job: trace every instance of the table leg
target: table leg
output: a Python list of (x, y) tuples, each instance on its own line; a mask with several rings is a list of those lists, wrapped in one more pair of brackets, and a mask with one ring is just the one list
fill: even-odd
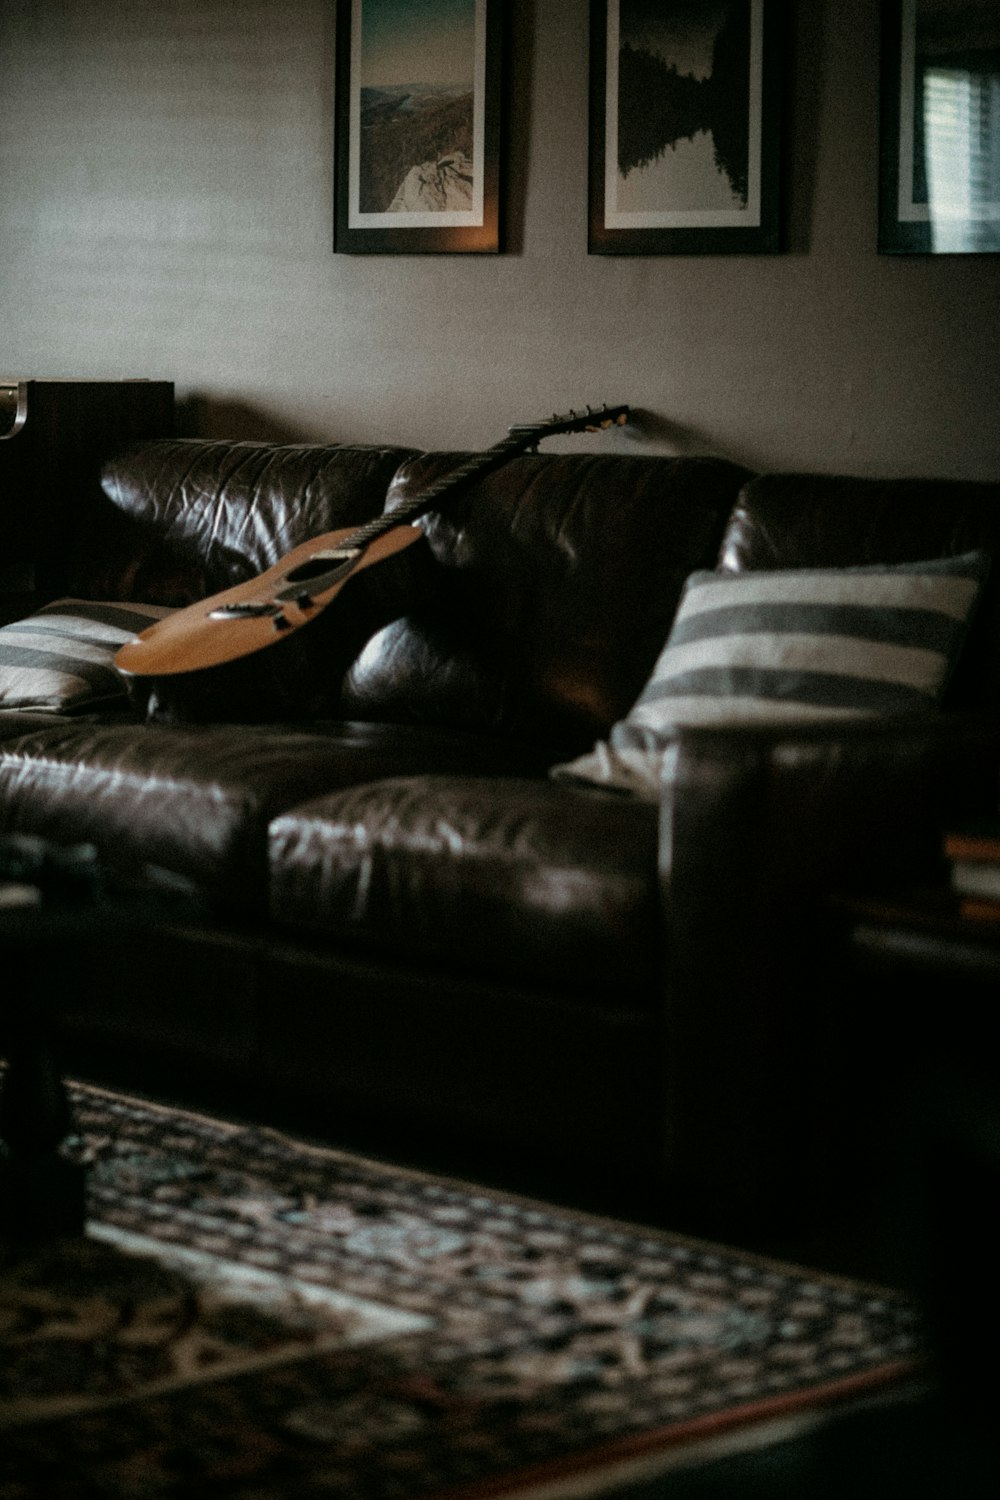
[(4, 1029), (7, 1061), (0, 1100), (0, 1242), (15, 1243), (83, 1232), (85, 1221), (86, 1173), (84, 1163), (70, 1159), (61, 1148), (72, 1131), (72, 1114), (67, 1094), (46, 1033), (43, 1017), (26, 1019), (23, 1015)]

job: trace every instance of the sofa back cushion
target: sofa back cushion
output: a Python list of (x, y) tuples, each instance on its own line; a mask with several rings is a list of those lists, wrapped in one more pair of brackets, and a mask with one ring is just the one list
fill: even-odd
[[(420, 604), (372, 638), (349, 675), (342, 703), (346, 716), (444, 722), (548, 742), (557, 750), (586, 748), (630, 707), (645, 683), (669, 632), (684, 580), (694, 569), (714, 566), (727, 519), (748, 471), (721, 459), (592, 453), (523, 455), (445, 503), (425, 520), (428, 562)], [(437, 454), (405, 464), (393, 482), (388, 505), (400, 504), (466, 456)]]
[(69, 592), (87, 597), (134, 599), (175, 606), (185, 605), (252, 577), (281, 559), (295, 545), (327, 531), (357, 525), (381, 513), (391, 477), (413, 449), (319, 444), (286, 445), (209, 439), (168, 439), (143, 442), (115, 455), (104, 467), (101, 482), (104, 502), (88, 518), (70, 562)]
[(872, 479), (838, 475), (770, 474), (754, 477), (744, 486), (722, 542), (719, 566), (738, 571), (909, 563), (984, 549), (994, 561), (943, 703), (947, 708), (996, 712), (1000, 707), (1000, 504), (1000, 483), (928, 479)]

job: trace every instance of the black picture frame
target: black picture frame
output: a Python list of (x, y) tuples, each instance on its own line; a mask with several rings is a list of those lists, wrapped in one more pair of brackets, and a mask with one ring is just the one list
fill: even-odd
[(941, 4), (941, 0), (884, 0), (881, 9), (878, 252), (885, 254), (994, 254), (1000, 252), (1000, 105), (996, 104), (1000, 82), (1000, 9), (993, 0), (973, 0), (961, 6)]
[(591, 0), (589, 251), (593, 254), (662, 255), (666, 254), (773, 253), (780, 250), (779, 190), (782, 81), (782, 5), (779, 0), (752, 0), (656, 7), (638, 0)]
[[(456, 5), (400, 7), (389, 0), (338, 0), (336, 34), (336, 100), (334, 252), (371, 254), (496, 253), (500, 250), (500, 179), (503, 0), (467, 0), (467, 14), (455, 19)], [(442, 145), (445, 131), (456, 136), (456, 144)], [(447, 24), (444, 41), (435, 28)], [(431, 161), (435, 170), (420, 172)]]

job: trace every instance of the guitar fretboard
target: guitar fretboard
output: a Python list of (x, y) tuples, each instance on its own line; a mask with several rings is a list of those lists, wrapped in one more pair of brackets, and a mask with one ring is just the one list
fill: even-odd
[[(383, 535), (433, 509), (445, 495), (455, 493), (472, 479), (500, 467), (511, 457), (537, 446), (543, 437), (560, 433), (597, 430), (625, 423), (629, 410), (627, 406), (605, 407), (553, 417), (549, 422), (511, 426), (506, 436), (486, 450), (472, 455), (420, 490), (394, 510), (374, 518), (361, 526), (338, 546), (338, 551), (343, 557), (355, 550), (361, 551)], [(343, 563), (325, 576), (310, 578), (310, 588), (318, 593), (338, 580), (342, 572)]]
[(509, 457), (534, 445), (538, 438), (514, 433), (481, 453), (472, 456), (425, 487), (393, 510), (362, 525), (343, 545), (347, 547), (364, 547), (395, 526), (409, 522), (432, 509), (442, 496), (457, 491), (468, 481), (502, 465)]

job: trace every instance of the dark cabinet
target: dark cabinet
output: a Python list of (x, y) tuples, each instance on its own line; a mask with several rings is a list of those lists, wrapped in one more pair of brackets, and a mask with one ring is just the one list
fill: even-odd
[(64, 592), (67, 558), (100, 501), (100, 476), (102, 465), (112, 452), (134, 440), (174, 434), (174, 383), (141, 379), (113, 381), (22, 379), (0, 377), (0, 524), (4, 540), (0, 555), (0, 620), (15, 619), (43, 601)]

